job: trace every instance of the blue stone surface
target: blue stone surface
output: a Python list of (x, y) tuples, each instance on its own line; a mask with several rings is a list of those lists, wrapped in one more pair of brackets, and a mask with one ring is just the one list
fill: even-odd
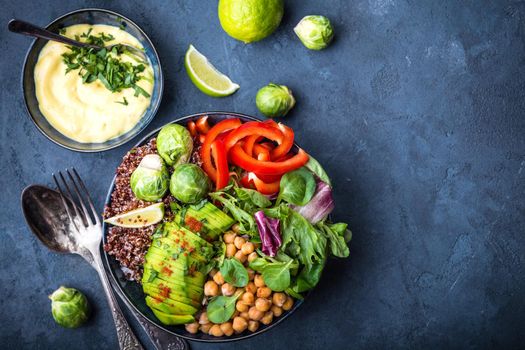
[[(354, 233), (349, 260), (331, 260), (319, 285), (298, 312), (280, 326), (260, 336), (233, 344), (237, 349), (418, 349), (521, 348), (525, 342), (525, 217), (525, 3), (521, 1), (384, 0), (286, 1), (285, 18), (274, 36), (248, 46), (227, 36), (221, 29), (216, 12), (217, 1), (15, 1), (1, 0), (0, 63), (0, 190), (0, 342), (2, 349), (116, 349), (118, 341), (96, 272), (78, 257), (50, 253), (32, 236), (23, 219), (19, 199), (22, 188), (33, 183), (50, 184), (51, 173), (74, 165), (84, 177), (100, 211), (116, 166), (133, 142), (105, 153), (79, 154), (58, 147), (38, 132), (26, 114), (20, 84), (22, 63), (31, 39), (7, 32), (7, 21), (14, 16), (43, 26), (65, 12), (84, 7), (103, 7), (120, 12), (142, 26), (157, 47), (164, 69), (166, 83), (162, 105), (146, 132), (181, 116), (207, 110), (227, 110), (259, 115), (254, 102), (256, 91), (269, 81), (290, 86), (298, 101), (285, 122), (294, 128), (298, 142), (324, 165), (334, 181), (337, 221), (348, 221)], [(242, 87), (231, 97), (216, 99), (203, 95), (192, 85), (183, 68), (183, 55), (191, 42), (219, 68)], [(62, 284), (83, 289), (95, 309), (89, 325), (76, 330), (61, 329), (52, 320), (48, 295)], [(332, 20), (337, 37), (326, 51), (308, 51), (293, 34), (293, 27), (304, 15), (323, 14)], [(233, 346), (191, 343), (193, 349), (225, 349)], [(129, 317), (147, 348), (153, 348), (135, 322)]]

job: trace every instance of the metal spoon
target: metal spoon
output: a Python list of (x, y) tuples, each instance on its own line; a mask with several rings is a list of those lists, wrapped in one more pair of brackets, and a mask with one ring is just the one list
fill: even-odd
[[(93, 266), (94, 262), (90, 253), (79, 245), (75, 231), (70, 229), (71, 225), (63, 205), (60, 193), (47, 187), (39, 185), (32, 185), (25, 188), (22, 193), (21, 199), (22, 209), (27, 223), (32, 231), (45, 246), (54, 251), (62, 253), (74, 253), (80, 255)], [(148, 335), (150, 339), (158, 350), (182, 350), (189, 349), (188, 343), (183, 339), (172, 335), (166, 332), (154, 325), (133, 309), (115, 286), (113, 286), (121, 298), (126, 304)]]
[[(80, 42), (58, 34), (24, 21), (16, 19), (11, 19), (8, 24), (8, 29), (12, 32), (54, 41), (73, 46), (79, 47), (90, 48), (99, 50), (104, 48), (96, 45)], [(115, 44), (104, 47), (109, 51), (116, 46), (121, 46), (131, 53), (141, 58), (145, 62), (147, 62), (147, 58), (142, 50), (132, 46), (123, 44)]]

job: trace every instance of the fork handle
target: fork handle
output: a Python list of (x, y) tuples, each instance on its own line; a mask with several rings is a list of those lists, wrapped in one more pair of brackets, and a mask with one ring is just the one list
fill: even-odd
[(101, 257), (99, 252), (93, 254), (94, 264), (102, 283), (115, 324), (120, 350), (144, 350), (138, 339), (133, 332), (133, 331), (126, 320), (118, 304), (115, 296), (111, 288), (109, 280), (105, 273)]

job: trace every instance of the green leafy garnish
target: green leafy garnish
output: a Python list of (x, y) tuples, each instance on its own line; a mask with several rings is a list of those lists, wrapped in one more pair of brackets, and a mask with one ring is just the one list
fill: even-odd
[(280, 181), (280, 190), (277, 201), (278, 203), (282, 200), (292, 204), (302, 206), (308, 203), (314, 195), (316, 187), (315, 179), (313, 175), (310, 171), (303, 167), (294, 171), (285, 174)]
[(225, 281), (231, 284), (236, 287), (244, 287), (248, 284), (249, 280), (248, 272), (242, 264), (236, 259), (232, 258), (233, 259), (225, 259), (221, 267), (220, 266), (220, 271)]
[(236, 302), (239, 297), (243, 292), (238, 290), (234, 295), (229, 297), (225, 296), (219, 296), (212, 298), (210, 302), (207, 307), (207, 313), (208, 319), (214, 323), (223, 323), (229, 320), (235, 311)]
[[(87, 32), (83, 33), (79, 36), (75, 36), (75, 40), (102, 47), (102, 49), (72, 47), (74, 46), (67, 46), (70, 51), (62, 54), (63, 61), (66, 66), (66, 74), (74, 70), (78, 70), (78, 74), (82, 77), (82, 82), (88, 84), (98, 80), (111, 92), (119, 92), (124, 89), (131, 88), (135, 90), (135, 97), (142, 95), (147, 98), (151, 95), (137, 84), (140, 80), (145, 78), (142, 74), (145, 69), (145, 65), (141, 63), (135, 65), (129, 62), (125, 62), (119, 59), (120, 54), (127, 54), (125, 47), (117, 44), (109, 52), (105, 47), (107, 42), (115, 39), (111, 34), (107, 35), (103, 33), (95, 35), (91, 35), (92, 27)], [(127, 102), (124, 98), (124, 102), (117, 102), (127, 106)]]

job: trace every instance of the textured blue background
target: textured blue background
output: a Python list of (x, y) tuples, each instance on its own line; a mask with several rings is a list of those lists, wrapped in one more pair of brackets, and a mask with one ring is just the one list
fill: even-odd
[[(216, 1), (1, 1), (0, 40), (0, 121), (1, 206), (0, 213), (0, 339), (3, 348), (109, 349), (118, 347), (112, 321), (95, 272), (79, 258), (49, 253), (33, 238), (24, 223), (18, 201), (22, 188), (31, 183), (49, 184), (51, 172), (74, 165), (85, 178), (100, 210), (113, 172), (131, 143), (106, 153), (80, 155), (56, 146), (39, 133), (26, 115), (20, 85), (22, 62), (31, 39), (6, 32), (7, 19), (16, 17), (44, 25), (65, 12), (83, 7), (103, 7), (118, 11), (140, 24), (156, 44), (164, 67), (166, 86), (161, 107), (148, 131), (182, 115), (209, 110), (229, 110), (258, 115), (254, 101), (256, 90), (271, 81), (291, 86), (299, 103), (285, 121), (295, 129), (298, 141), (325, 165), (335, 184), (336, 219), (349, 222), (354, 233), (350, 260), (330, 262), (322, 281), (305, 305), (281, 326), (261, 336), (235, 344), (238, 349), (449, 348), (517, 348), (525, 343), (524, 215), (525, 173), (525, 3), (521, 1), (350, 0), (330, 1), (287, 1), (285, 19), (276, 33), (262, 42), (247, 46), (230, 38), (221, 30), (216, 14)], [(191, 42), (242, 87), (235, 95), (224, 99), (214, 99), (197, 92), (183, 69), (183, 54)], [(89, 325), (77, 330), (64, 330), (53, 323), (47, 294), (63, 283), (86, 291), (96, 311)], [(326, 14), (333, 22), (337, 37), (331, 48), (321, 52), (307, 51), (293, 34), (292, 27), (306, 14)], [(194, 343), (193, 349), (228, 348)]]

